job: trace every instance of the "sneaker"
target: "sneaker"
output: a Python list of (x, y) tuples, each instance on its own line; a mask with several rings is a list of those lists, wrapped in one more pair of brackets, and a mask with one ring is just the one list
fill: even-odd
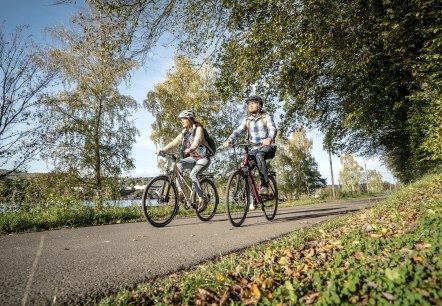
[(264, 195), (268, 193), (268, 187), (262, 186), (259, 190), (259, 192), (258, 192), (260, 195)]
[(253, 203), (250, 203), (249, 207), (249, 211), (254, 210), (255, 210), (255, 207)]
[(208, 203), (207, 202), (206, 197), (202, 197), (204, 198), (199, 198), (199, 204), (197, 210), (198, 214), (199, 213), (203, 212), (206, 208)]

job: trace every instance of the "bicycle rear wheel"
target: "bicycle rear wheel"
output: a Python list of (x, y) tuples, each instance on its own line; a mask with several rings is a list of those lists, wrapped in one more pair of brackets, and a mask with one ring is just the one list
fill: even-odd
[(247, 182), (247, 179), (242, 170), (235, 170), (229, 178), (227, 185), (225, 199), (227, 211), (228, 216), (230, 221), (233, 226), (238, 227), (243, 223), (246, 217), (248, 210), (250, 200), (249, 197), (249, 190)]
[(267, 220), (273, 220), (275, 216), (277, 211), (278, 201), (278, 193), (277, 184), (275, 179), (273, 176), (269, 176), (268, 179), (268, 192), (266, 195), (262, 195), (261, 198), (261, 204), (263, 212)]
[(219, 199), (216, 187), (213, 181), (207, 178), (203, 178), (200, 182), (201, 189), (204, 195), (204, 196), (208, 202), (206, 208), (201, 212), (196, 211), (198, 218), (203, 221), (208, 221), (212, 219), (216, 212), (219, 201)]
[(178, 211), (178, 205), (177, 188), (173, 182), (169, 182), (169, 178), (166, 176), (158, 176), (151, 180), (146, 187), (143, 193), (142, 202), (143, 212), (146, 219), (149, 223), (156, 227), (162, 227), (170, 223)]

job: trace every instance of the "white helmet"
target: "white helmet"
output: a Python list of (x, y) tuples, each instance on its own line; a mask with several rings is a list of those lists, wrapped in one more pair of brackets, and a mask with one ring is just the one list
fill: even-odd
[(179, 119), (184, 118), (189, 118), (194, 119), (195, 117), (195, 115), (193, 111), (191, 110), (185, 110), (181, 112), (178, 116)]

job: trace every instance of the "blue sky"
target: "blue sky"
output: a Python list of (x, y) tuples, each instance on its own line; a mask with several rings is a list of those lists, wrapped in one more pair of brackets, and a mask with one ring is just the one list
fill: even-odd
[[(79, 7), (83, 6), (83, 1), (76, 1), (72, 4), (66, 5), (53, 5), (53, 0), (0, 0), (0, 22), (5, 21), (4, 25), (7, 31), (13, 30), (16, 25), (28, 24), (30, 27), (28, 33), (32, 34), (35, 41), (44, 44), (50, 44), (50, 37), (44, 33), (44, 28), (68, 23), (71, 16)], [(153, 89), (155, 84), (165, 80), (165, 72), (173, 66), (174, 49), (161, 46), (152, 51), (143, 67), (134, 73), (128, 88), (124, 84), (121, 89), (122, 93), (131, 96), (141, 105), (148, 92)], [(140, 133), (132, 152), (135, 162), (136, 169), (126, 175), (133, 176), (151, 176), (159, 174), (156, 164), (155, 145), (150, 141), (151, 125), (154, 119), (146, 110), (140, 108), (136, 116), (136, 125)], [(308, 136), (313, 139), (313, 155), (318, 164), (318, 169), (330, 185), (331, 180), (328, 155), (322, 148), (322, 142), (323, 136), (317, 131), (309, 131)], [(370, 170), (378, 170), (386, 181), (392, 182), (396, 181), (386, 167), (376, 158), (367, 159), (356, 157), (360, 166)], [(41, 161), (36, 161), (28, 166), (28, 172), (45, 172), (50, 169)], [(333, 156), (332, 160), (334, 169), (335, 184), (337, 184), (339, 173), (341, 166), (338, 156)]]

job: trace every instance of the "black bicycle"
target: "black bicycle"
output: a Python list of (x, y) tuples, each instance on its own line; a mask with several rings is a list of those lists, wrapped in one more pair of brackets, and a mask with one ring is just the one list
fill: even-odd
[(278, 201), (278, 191), (276, 179), (276, 174), (273, 170), (268, 172), (268, 192), (264, 195), (260, 195), (256, 184), (255, 183), (258, 177), (258, 173), (256, 161), (250, 158), (249, 153), (249, 146), (259, 146), (262, 144), (236, 144), (232, 146), (241, 147), (245, 150), (243, 162), (238, 169), (233, 172), (228, 179), (226, 191), (225, 199), (229, 220), (233, 226), (238, 227), (243, 223), (249, 210), (250, 200), (255, 208), (260, 205), (267, 220), (274, 220), (277, 211)]
[[(163, 227), (170, 223), (179, 211), (180, 202), (185, 209), (194, 209), (199, 219), (203, 221), (208, 221), (212, 219), (216, 212), (219, 201), (218, 193), (213, 180), (213, 175), (207, 174), (200, 175), (199, 180), (207, 205), (202, 211), (198, 210), (198, 206), (196, 193), (190, 182), (178, 168), (176, 164), (178, 156), (174, 153), (163, 153), (159, 156), (171, 158), (172, 162), (165, 175), (161, 175), (154, 178), (150, 181), (143, 192), (142, 201), (143, 212), (146, 219), (149, 223), (156, 227)], [(178, 191), (177, 184), (182, 192), (180, 197)]]

